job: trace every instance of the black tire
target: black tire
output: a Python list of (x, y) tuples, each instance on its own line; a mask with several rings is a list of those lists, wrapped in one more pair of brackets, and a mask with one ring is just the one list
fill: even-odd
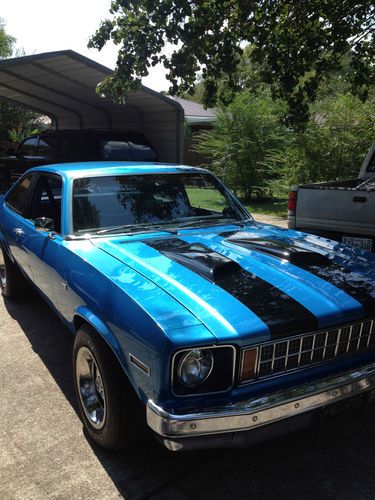
[[(118, 450), (136, 445), (143, 439), (146, 427), (145, 416), (145, 408), (139, 400), (121, 368), (118, 361), (106, 343), (91, 326), (85, 324), (78, 331), (75, 339), (73, 351), (73, 375), (76, 394), (82, 420), (89, 435), (96, 443), (107, 449)], [(84, 369), (86, 361), (91, 355), (93, 360), (89, 362), (95, 375), (84, 376)], [(97, 408), (99, 410), (90, 412), (87, 406), (91, 409)], [(99, 373), (99, 384), (96, 382)], [(89, 403), (85, 402), (85, 398), (89, 399)], [(90, 380), (85, 385), (84, 380)]]
[(2, 295), (8, 298), (15, 299), (21, 298), (25, 293), (26, 288), (27, 290), (27, 282), (17, 265), (11, 261), (4, 249), (0, 245), (0, 286)]

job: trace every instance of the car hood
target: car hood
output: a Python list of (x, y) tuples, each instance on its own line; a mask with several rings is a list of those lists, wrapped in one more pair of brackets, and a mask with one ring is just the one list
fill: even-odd
[(177, 235), (164, 233), (92, 239), (93, 244), (141, 274), (165, 291), (189, 310), (221, 342), (237, 342), (241, 344), (280, 338), (348, 323), (375, 314), (375, 257), (365, 252), (358, 251), (323, 238), (261, 224), (251, 224), (244, 228), (232, 227), (181, 231)]

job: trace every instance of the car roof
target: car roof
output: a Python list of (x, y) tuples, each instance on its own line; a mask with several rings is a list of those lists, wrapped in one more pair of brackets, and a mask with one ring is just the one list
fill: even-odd
[(58, 174), (65, 178), (75, 178), (99, 176), (113, 176), (134, 174), (171, 173), (202, 172), (209, 172), (202, 168), (183, 165), (163, 163), (154, 162), (116, 161), (95, 161), (93, 162), (77, 162), (56, 164), (46, 165), (30, 169), (26, 172), (46, 172)]

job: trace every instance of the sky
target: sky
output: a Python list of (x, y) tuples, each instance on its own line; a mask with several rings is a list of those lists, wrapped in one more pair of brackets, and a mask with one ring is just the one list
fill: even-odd
[[(109, 17), (110, 0), (1, 0), (0, 7), (0, 18), (5, 20), (7, 33), (17, 38), (16, 47), (24, 49), (27, 55), (67, 49), (71, 49), (108, 67), (114, 69), (116, 62), (117, 48), (112, 42), (108, 42), (100, 52), (95, 49), (88, 49), (87, 44), (90, 37), (99, 26), (101, 20)], [(159, 66), (151, 69), (149, 76), (142, 80), (143, 84), (155, 90), (159, 91), (168, 89), (169, 83), (165, 78), (164, 68)]]

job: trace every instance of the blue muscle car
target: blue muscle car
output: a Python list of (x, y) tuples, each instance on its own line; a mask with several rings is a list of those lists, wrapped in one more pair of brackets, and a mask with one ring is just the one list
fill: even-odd
[(73, 358), (74, 381), (82, 419), (90, 436), (104, 447), (115, 449), (137, 443), (148, 426), (165, 446), (172, 450), (222, 446), (241, 446), (310, 424), (322, 411), (334, 414), (338, 406), (365, 405), (372, 397), (375, 379), (375, 256), (326, 239), (258, 223), (214, 175), (204, 169), (153, 163), (110, 162), (50, 165), (29, 170), (0, 200), (1, 290), (5, 297), (16, 298), (25, 291), (25, 278), (37, 288), (75, 335)]

